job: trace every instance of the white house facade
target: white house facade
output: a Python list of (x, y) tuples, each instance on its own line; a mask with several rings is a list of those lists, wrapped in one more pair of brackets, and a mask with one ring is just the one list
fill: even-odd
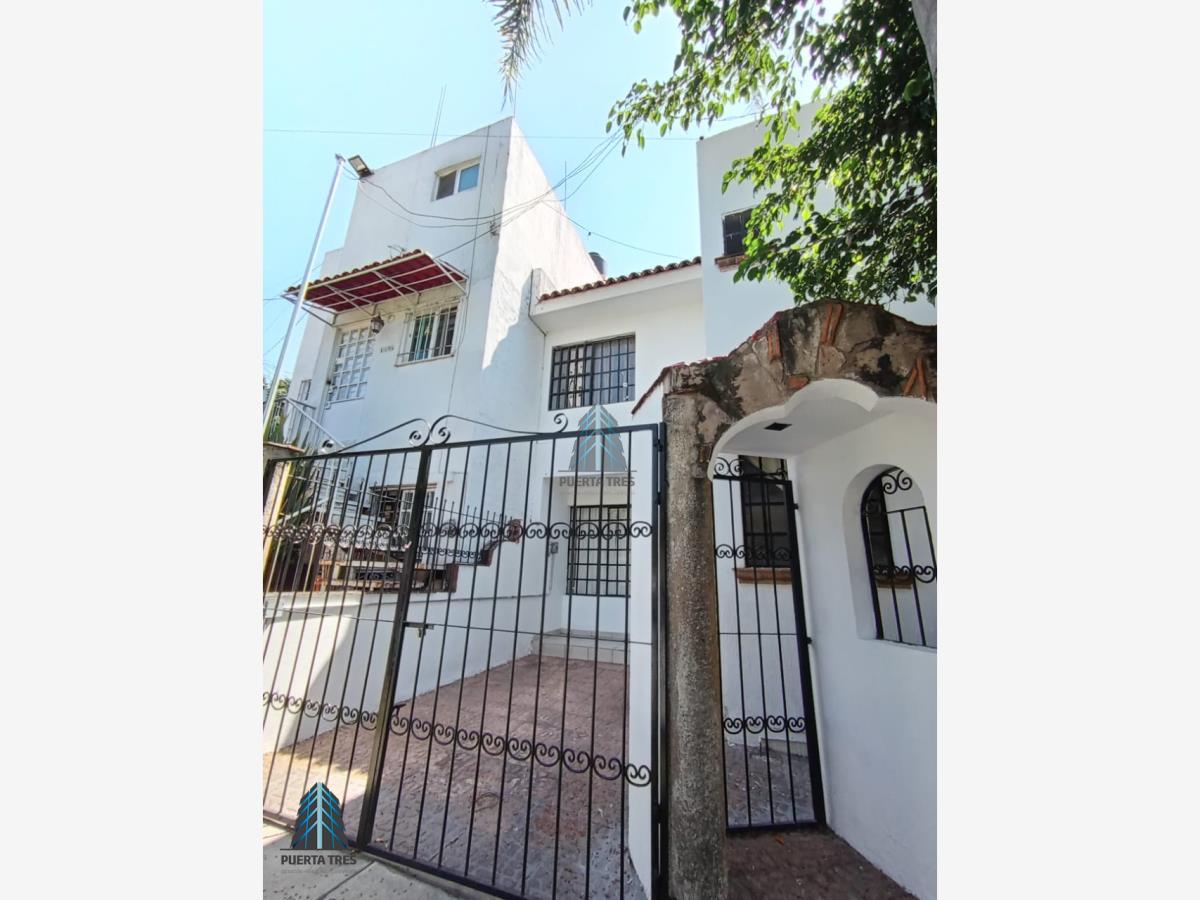
[[(656, 797), (641, 775), (666, 757), (671, 627), (655, 604), (672, 583), (658, 545), (676, 525), (662, 499), (677, 489), (663, 461), (671, 451), (665, 401), (689, 392), (680, 364), (711, 360), (701, 391), (720, 392), (727, 419), (696, 463), (712, 482), (706, 508), (718, 670), (721, 828), (732, 831), (824, 823), (921, 900), (936, 896), (936, 417), (932, 362), (889, 351), (892, 341), (932, 334), (936, 311), (928, 302), (895, 305), (903, 324), (833, 307), (812, 334), (813, 359), (801, 359), (808, 333), (777, 318), (795, 306), (785, 284), (734, 281), (751, 188), (720, 183), (731, 162), (758, 144), (761, 128), (752, 123), (697, 142), (700, 256), (612, 277), (584, 244), (511, 117), (376, 170), (360, 180), (344, 244), (328, 254), (305, 299), (308, 313), (279, 436), (307, 454), (268, 484), (264, 711), (265, 808), (286, 819), (316, 766), (344, 805), (370, 811), (375, 831), (367, 839), (406, 861), (510, 894), (540, 897), (538, 803), (554, 808), (552, 894), (652, 895), (656, 889), (667, 787)], [(739, 361), (754, 355), (789, 368), (778, 402), (747, 403), (757, 376)], [(587, 749), (586, 825), (564, 838), (573, 764)], [(866, 343), (891, 397), (837, 368)], [(473, 766), (462, 860), (452, 839), (462, 766)], [(501, 765), (496, 816), (478, 798), (487, 763)], [(394, 709), (391, 740), (376, 743), (375, 706)], [(615, 783), (613, 830), (598, 819), (599, 793)], [(409, 789), (409, 746), (416, 738), (425, 780)], [(463, 724), (464, 698), (481, 691), (476, 725)], [(557, 800), (539, 779), (544, 755), (558, 777)], [(578, 872), (558, 868), (574, 852), (593, 861)], [(445, 808), (426, 835), (427, 797)], [(394, 798), (375, 782), (398, 765)], [(392, 754), (403, 743), (404, 761), (371, 759), (371, 746)], [(483, 820), (491, 850), (470, 850)], [(510, 798), (507, 779), (528, 765), (528, 774)], [(495, 697), (508, 697), (504, 716), (488, 718)], [(433, 537), (412, 538), (417, 512)], [(522, 857), (519, 872), (506, 873), (506, 853)], [(528, 749), (514, 720), (529, 717)], [(723, 383), (726, 357), (739, 366)], [(641, 523), (657, 536), (639, 542)]]

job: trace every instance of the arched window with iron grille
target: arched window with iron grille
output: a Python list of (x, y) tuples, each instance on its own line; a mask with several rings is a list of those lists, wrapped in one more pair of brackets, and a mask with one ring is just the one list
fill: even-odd
[(921, 491), (909, 474), (898, 468), (882, 471), (868, 486), (860, 503), (865, 552), (871, 590), (877, 639), (932, 648), (937, 646), (937, 626), (936, 555), (932, 531)]

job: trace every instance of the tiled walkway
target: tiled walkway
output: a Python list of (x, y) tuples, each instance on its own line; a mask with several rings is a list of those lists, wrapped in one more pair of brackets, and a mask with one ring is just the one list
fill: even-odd
[[(624, 880), (624, 896), (639, 900), (646, 895), (622, 846), (630, 796), (649, 787), (628, 787), (620, 771), (625, 724), (625, 666), (571, 659), (564, 706), (564, 659), (544, 658), (539, 675), (537, 656), (528, 656), (422, 695), (400, 709), (400, 728), (392, 723), (372, 844), (400, 855), (519, 894), (534, 897), (618, 897)], [(264, 778), (271, 771), (265, 809), (291, 816), (309, 783), (323, 779), (342, 801), (347, 832), (356, 833), (374, 731), (345, 724), (264, 759)], [(599, 762), (588, 768), (593, 753)]]
[(911, 895), (875, 867), (844, 841), (833, 833), (818, 828), (782, 832), (758, 832), (733, 835), (728, 838), (726, 855), (729, 872), (729, 898), (764, 898), (768, 900), (912, 900)]

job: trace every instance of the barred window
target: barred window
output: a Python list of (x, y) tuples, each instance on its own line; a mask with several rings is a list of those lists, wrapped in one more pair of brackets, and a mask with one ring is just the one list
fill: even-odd
[(864, 545), (872, 595), (876, 639), (933, 648), (937, 647), (937, 563), (932, 531), (921, 491), (910, 475), (898, 467), (881, 472), (869, 485), (862, 496), (861, 510)]
[(725, 256), (733, 256), (743, 254), (748, 221), (752, 210), (748, 209), (742, 211), (731, 213), (723, 217), (723, 239)]
[(549, 400), (549, 410), (555, 410), (629, 401), (634, 399), (635, 375), (635, 337), (629, 336), (553, 348)]
[(743, 539), (746, 567), (786, 567), (791, 565), (787, 499), (786, 489), (782, 483), (787, 477), (786, 463), (780, 459), (742, 456), (740, 460), (742, 477), (740, 484)]
[(373, 338), (369, 326), (341, 330), (338, 335), (332, 371), (328, 384), (326, 403), (360, 398), (365, 394), (370, 359), (373, 347)]
[(406, 345), (397, 362), (412, 362), (449, 356), (453, 351), (457, 314), (457, 304), (416, 316), (410, 321)]
[(568, 593), (586, 596), (629, 596), (629, 549), (628, 508), (622, 505), (572, 506), (571, 517), (571, 532), (568, 550)]
[[(371, 489), (371, 514), (378, 517), (380, 524), (387, 525), (398, 530), (406, 530), (409, 525), (415, 497), (415, 486), (376, 486)], [(425, 508), (427, 512), (436, 507), (437, 497), (436, 489), (431, 488), (426, 491)]]

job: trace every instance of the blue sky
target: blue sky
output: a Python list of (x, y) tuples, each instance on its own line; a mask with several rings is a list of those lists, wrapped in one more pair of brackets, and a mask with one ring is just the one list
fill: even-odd
[[(501, 45), (492, 21), (493, 7), (482, 0), (449, 0), (433, 3), (361, 2), (340, 8), (327, 3), (268, 0), (264, 5), (263, 107), (264, 298), (273, 296), (300, 279), (333, 171), (334, 154), (361, 154), (371, 165), (380, 166), (428, 148), (441, 87), (447, 90), (439, 133), (443, 138), (468, 132), (515, 112), (505, 104), (498, 66)], [(563, 31), (554, 26), (539, 58), (529, 64), (515, 94), (516, 117), (552, 183), (580, 162), (603, 137), (608, 111), (635, 80), (668, 77), (678, 46), (678, 29), (671, 14), (648, 22), (638, 35), (622, 20), (623, 1), (599, 0), (591, 7), (569, 17)], [(568, 202), (568, 214), (588, 228), (645, 250), (636, 250), (584, 233), (585, 244), (607, 257), (610, 275), (696, 255), (699, 247), (694, 140), (703, 133), (692, 128), (611, 155)], [(264, 301), (264, 371), (268, 376), (279, 351), (290, 307), (285, 301)], [(345, 232), (353, 193), (342, 186), (322, 247), (339, 247)], [(298, 342), (294, 337), (285, 360), (285, 373), (291, 370)], [(741, 120), (714, 123), (713, 132), (736, 126)]]

